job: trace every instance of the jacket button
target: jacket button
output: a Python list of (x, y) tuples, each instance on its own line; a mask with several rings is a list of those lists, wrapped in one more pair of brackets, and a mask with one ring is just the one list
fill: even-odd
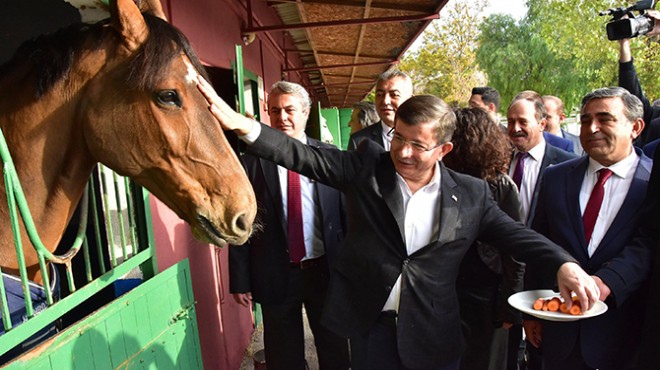
[(403, 260), (403, 265), (408, 265), (408, 264), (410, 260), (411, 259), (407, 258)]

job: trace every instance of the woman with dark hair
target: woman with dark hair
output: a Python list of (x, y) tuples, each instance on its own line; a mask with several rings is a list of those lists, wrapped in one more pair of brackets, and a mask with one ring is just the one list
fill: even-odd
[[(457, 289), (466, 344), (466, 350), (462, 358), (461, 369), (490, 370), (506, 369), (507, 357), (508, 329), (514, 324), (521, 324), (520, 314), (507, 304), (507, 298), (512, 294), (522, 289), (524, 266), (509, 256), (501, 255), (493, 248), (477, 241), (467, 252), (462, 262), (457, 282)], [(518, 191), (514, 182), (507, 174), (511, 151), (509, 140), (484, 109), (478, 108), (456, 109), (457, 126), (452, 139), (453, 150), (443, 158), (443, 162), (448, 168), (486, 180), (496, 201), (502, 210), (515, 220), (521, 221), (520, 205)]]

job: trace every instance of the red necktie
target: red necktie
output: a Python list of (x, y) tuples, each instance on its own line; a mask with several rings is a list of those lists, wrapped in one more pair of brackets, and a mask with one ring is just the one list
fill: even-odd
[(515, 168), (513, 173), (512, 178), (514, 182), (517, 186), (519, 191), (520, 190), (524, 172), (524, 159), (528, 156), (528, 152), (519, 152), (516, 156), (517, 160)]
[(583, 216), (583, 221), (585, 236), (588, 245), (591, 238), (594, 228), (602, 203), (604, 196), (604, 185), (608, 178), (612, 175), (612, 171), (606, 168), (604, 168), (598, 171), (598, 179), (593, 189), (585, 209)]
[(289, 253), (291, 261), (298, 264), (306, 255), (303, 232), (302, 205), (300, 182), (300, 176), (297, 172), (288, 171), (287, 192), (287, 207), (288, 241)]

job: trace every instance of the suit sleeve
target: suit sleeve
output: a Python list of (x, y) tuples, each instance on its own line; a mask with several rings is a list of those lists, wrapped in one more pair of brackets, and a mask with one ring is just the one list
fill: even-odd
[(503, 253), (509, 254), (518, 260), (527, 264), (527, 270), (535, 271), (543, 279), (546, 286), (554, 286), (556, 282), (556, 273), (562, 264), (568, 262), (578, 262), (563, 249), (538, 233), (525, 227), (522, 223), (515, 221), (503, 212), (491, 198), (487, 197), (484, 201), (484, 211), (481, 219), (479, 239), (495, 247)]
[(335, 147), (329, 148), (322, 148), (306, 145), (299, 141), (291, 138), (281, 132), (262, 124), (261, 129), (261, 134), (255, 142), (248, 146), (247, 152), (270, 161), (334, 188), (341, 190), (357, 176), (361, 165), (361, 158), (357, 151), (341, 151)]
[[(648, 127), (652, 119), (653, 111), (651, 104), (644, 94), (634, 64), (632, 60), (629, 62), (619, 63), (619, 74), (618, 78), (619, 82), (619, 86), (624, 88), (637, 97), (642, 101), (644, 109), (644, 121)], [(643, 134), (639, 136), (645, 136)]]

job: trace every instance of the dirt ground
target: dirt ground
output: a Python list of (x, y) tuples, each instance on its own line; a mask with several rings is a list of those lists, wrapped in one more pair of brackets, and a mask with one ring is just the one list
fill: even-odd
[[(251, 342), (247, 349), (239, 370), (255, 370), (253, 355), (264, 348), (263, 339), (263, 324), (260, 324), (253, 333)], [(316, 351), (311, 332), (305, 315), (304, 314), (305, 337), (305, 345), (306, 359), (309, 370), (319, 370), (318, 361), (316, 357)]]

